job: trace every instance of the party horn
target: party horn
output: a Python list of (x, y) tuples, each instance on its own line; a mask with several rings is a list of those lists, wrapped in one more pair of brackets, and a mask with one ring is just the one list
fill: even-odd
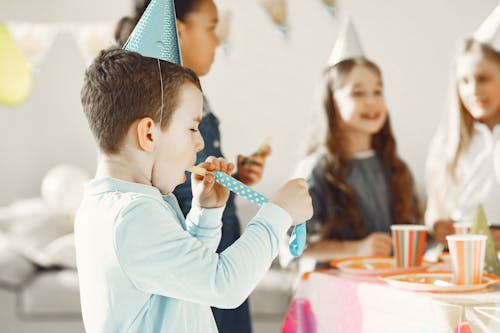
[[(216, 181), (221, 185), (247, 200), (260, 206), (269, 201), (269, 199), (241, 182), (221, 171), (211, 171)], [(290, 253), (294, 256), (300, 256), (304, 250), (306, 241), (306, 223), (302, 223), (295, 226), (292, 232), (289, 244)], [(188, 171), (203, 176), (208, 172), (206, 169), (200, 167), (192, 166), (186, 170)]]

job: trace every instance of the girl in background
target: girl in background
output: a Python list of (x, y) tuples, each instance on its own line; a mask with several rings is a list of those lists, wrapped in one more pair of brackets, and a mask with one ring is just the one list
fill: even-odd
[(303, 256), (313, 258), (320, 264), (342, 257), (353, 256), (390, 255), (392, 246), (390, 225), (419, 223), (420, 215), (411, 175), (407, 166), (398, 156), (385, 102), (381, 71), (377, 65), (363, 57), (353, 26), (348, 24), (336, 45), (341, 45), (341, 50), (336, 46), (332, 54), (330, 65), (324, 72), (321, 88), (323, 106), (321, 111), (324, 115), (326, 131), (321, 131), (321, 127), (313, 129), (313, 133), (323, 133), (318, 141), (311, 141), (308, 150), (309, 155), (299, 167), (309, 183), (314, 209), (314, 215), (308, 226), (309, 245)]
[[(435, 240), (446, 245), (446, 236), (454, 232), (453, 223), (457, 221), (473, 222), (478, 204), (483, 204), (489, 225), (500, 225), (500, 69), (500, 4), (475, 33), (472, 37), (462, 41), (458, 51), (454, 71), (451, 105), (434, 139), (428, 156), (427, 167), (427, 182), (428, 201), (425, 219), (427, 224), (433, 227)], [(492, 230), (498, 248), (500, 248), (500, 230)]]

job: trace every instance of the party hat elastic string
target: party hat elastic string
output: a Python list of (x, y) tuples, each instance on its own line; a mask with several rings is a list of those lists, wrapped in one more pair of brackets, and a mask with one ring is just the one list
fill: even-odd
[(162, 124), (164, 108), (164, 97), (163, 84), (163, 80), (162, 76), (160, 60), (158, 58), (157, 60), (159, 73), (160, 79), (161, 98), (161, 103), (160, 116), (160, 120), (159, 124), (161, 129)]

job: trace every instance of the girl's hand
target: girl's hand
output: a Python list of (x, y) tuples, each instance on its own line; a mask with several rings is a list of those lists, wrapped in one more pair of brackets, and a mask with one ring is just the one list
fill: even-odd
[(225, 188), (216, 182), (214, 176), (209, 172), (214, 171), (221, 171), (229, 175), (234, 171), (234, 164), (228, 162), (222, 158), (216, 158), (211, 156), (206, 159), (206, 161), (198, 165), (199, 166), (209, 171), (204, 177), (193, 173), (191, 174), (193, 199), (201, 208), (215, 208), (224, 206), (229, 198), (229, 190)]
[(360, 241), (358, 249), (358, 256), (389, 256), (391, 252), (392, 248), (392, 239), (390, 235), (386, 233), (382, 232), (374, 232), (369, 235)]
[(498, 250), (500, 249), (500, 229), (494, 228), (491, 229), (492, 232), (496, 247), (497, 251)]
[(264, 169), (266, 158), (270, 155), (271, 151), (270, 145), (265, 148), (266, 149), (262, 149), (255, 153), (249, 156), (238, 155), (237, 160), (237, 166), (238, 164), (237, 172), (232, 176), (247, 185), (251, 186), (255, 184), (261, 180)]
[(433, 227), (434, 234), (434, 238), (435, 242), (440, 243), (441, 243), (447, 247), (447, 243), (446, 236), (450, 235), (455, 233), (454, 232), (453, 221), (449, 220), (440, 220), (436, 221)]

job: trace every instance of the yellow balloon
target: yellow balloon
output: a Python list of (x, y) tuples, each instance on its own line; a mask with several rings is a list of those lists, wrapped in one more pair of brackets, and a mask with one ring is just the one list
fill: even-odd
[(32, 87), (32, 76), (29, 64), (10, 36), (8, 30), (4, 25), (0, 25), (0, 104), (11, 106), (18, 104), (25, 100), (28, 96)]

